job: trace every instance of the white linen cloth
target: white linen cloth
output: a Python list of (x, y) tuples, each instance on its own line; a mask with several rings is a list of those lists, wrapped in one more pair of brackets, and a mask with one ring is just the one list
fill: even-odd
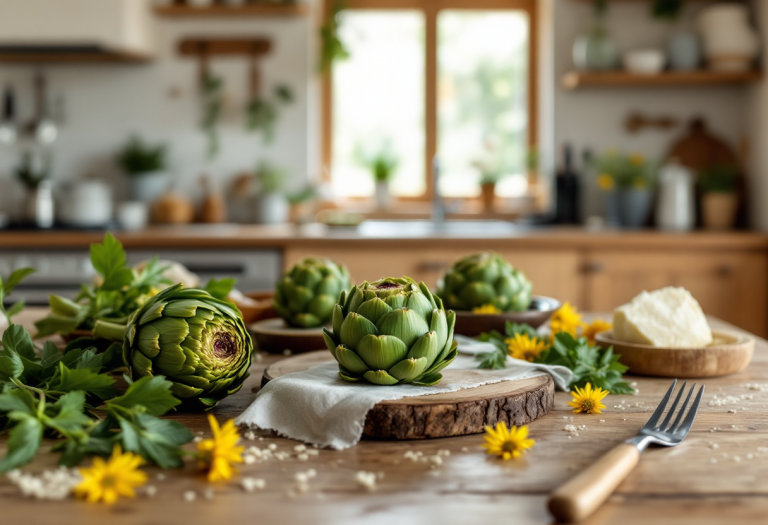
[[(446, 393), (502, 381), (521, 379), (550, 374), (559, 388), (566, 389), (571, 373), (567, 368), (539, 365), (509, 358), (505, 370), (480, 370), (473, 355), (459, 355), (453, 363), (443, 371), (443, 380), (434, 387), (407, 385), (383, 386), (345, 382), (338, 377), (338, 366), (336, 362), (315, 366), (305, 371), (289, 374), (272, 380), (262, 388), (254, 401), (236, 420), (236, 424), (254, 428), (273, 430), (285, 437), (339, 450), (354, 446), (361, 438), (367, 413), (377, 404), (383, 401), (433, 394)], [(460, 352), (474, 354), (489, 350), (490, 343), (482, 343), (456, 335)]]

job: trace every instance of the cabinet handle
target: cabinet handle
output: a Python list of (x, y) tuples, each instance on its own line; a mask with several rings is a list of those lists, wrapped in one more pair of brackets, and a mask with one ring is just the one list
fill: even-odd
[(416, 269), (420, 272), (432, 272), (444, 270), (449, 267), (448, 263), (441, 261), (425, 261), (418, 264)]
[(595, 274), (602, 273), (605, 269), (605, 264), (599, 261), (591, 261), (586, 263), (582, 267), (582, 273), (589, 274)]

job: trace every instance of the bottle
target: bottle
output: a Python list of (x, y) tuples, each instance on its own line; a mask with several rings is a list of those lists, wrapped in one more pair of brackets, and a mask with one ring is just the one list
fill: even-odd
[(556, 222), (559, 224), (579, 224), (580, 220), (580, 192), (579, 175), (575, 170), (573, 166), (573, 161), (572, 148), (569, 143), (564, 145), (563, 152), (563, 164), (556, 177)]

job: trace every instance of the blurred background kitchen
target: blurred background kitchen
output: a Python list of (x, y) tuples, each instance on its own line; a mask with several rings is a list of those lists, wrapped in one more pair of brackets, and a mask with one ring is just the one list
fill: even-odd
[(768, 6), (759, 1), (655, 0), (160, 0), (0, 0), (0, 227), (0, 274), (30, 264), (41, 269), (18, 293), (41, 305), (50, 291), (71, 292), (89, 272), (86, 247), (106, 229), (116, 231), (136, 261), (155, 253), (184, 263), (199, 274), (237, 276), (242, 290), (270, 289), (283, 269), (310, 252), (346, 261), (357, 281), (402, 273), (431, 283), (454, 259), (473, 249), (494, 249), (528, 273), (536, 292), (569, 301), (586, 310), (608, 311), (642, 291), (670, 284), (688, 287), (708, 311), (764, 336), (768, 331), (768, 235), (768, 148), (768, 86), (763, 77), (763, 27), (768, 25)]

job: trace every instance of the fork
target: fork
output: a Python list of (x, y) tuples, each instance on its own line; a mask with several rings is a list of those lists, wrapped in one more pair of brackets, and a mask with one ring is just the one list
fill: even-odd
[(639, 462), (640, 455), (650, 443), (665, 446), (677, 446), (684, 440), (693, 425), (704, 391), (704, 385), (701, 386), (684, 419), (684, 414), (693, 394), (696, 384), (692, 385), (673, 423), (672, 419), (685, 390), (686, 382), (680, 389), (665, 418), (661, 419), (677, 384), (675, 380), (648, 421), (638, 434), (614, 448), (594, 464), (555, 490), (548, 501), (549, 510), (558, 522), (576, 522), (582, 520), (594, 512), (614, 491)]

